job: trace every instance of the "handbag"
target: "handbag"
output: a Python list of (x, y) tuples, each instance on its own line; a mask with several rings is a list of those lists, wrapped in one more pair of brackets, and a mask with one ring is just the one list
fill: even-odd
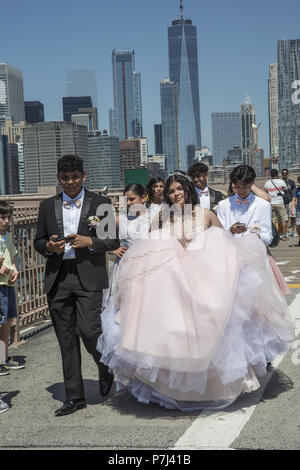
[(278, 231), (274, 223), (272, 221), (272, 240), (270, 244), (269, 243), (269, 247), (273, 248), (278, 246), (280, 240), (280, 236)]
[(282, 197), (283, 199), (284, 204), (287, 205), (292, 201), (292, 197), (290, 193), (289, 192), (287, 193), (282, 193), (276, 186), (272, 180), (271, 181), (272, 183)]

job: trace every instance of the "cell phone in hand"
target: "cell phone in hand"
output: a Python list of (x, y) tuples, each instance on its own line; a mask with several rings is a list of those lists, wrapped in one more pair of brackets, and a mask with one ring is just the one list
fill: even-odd
[(75, 236), (67, 236), (65, 237), (64, 238), (65, 242), (68, 243), (69, 243), (75, 239)]
[(58, 242), (65, 240), (65, 238), (63, 237), (58, 237), (54, 240), (53, 240), (55, 243)]
[(239, 223), (239, 221), (236, 225), (236, 228), (246, 228), (246, 224), (244, 223)]

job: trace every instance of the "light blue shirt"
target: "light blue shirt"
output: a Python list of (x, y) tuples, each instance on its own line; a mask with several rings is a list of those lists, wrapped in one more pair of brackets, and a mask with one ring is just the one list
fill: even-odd
[[(84, 187), (81, 191), (76, 197), (76, 199), (82, 199), (80, 207), (76, 207), (74, 203), (70, 204), (70, 208), (66, 208), (63, 204), (62, 209), (63, 217), (64, 237), (65, 237), (71, 234), (77, 234), (80, 218), (84, 196)], [(66, 243), (65, 245), (65, 249), (63, 257), (64, 260), (69, 259), (76, 259), (75, 251), (70, 244)], [(62, 202), (67, 202), (73, 200), (63, 191), (62, 198)]]

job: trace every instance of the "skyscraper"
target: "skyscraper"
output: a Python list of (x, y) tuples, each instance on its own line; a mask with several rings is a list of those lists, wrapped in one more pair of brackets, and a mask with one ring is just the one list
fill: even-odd
[(251, 102), (248, 96), (243, 104), (242, 102), (240, 109), (241, 129), (241, 140), (242, 162), (244, 164), (249, 164), (249, 147), (252, 143), (252, 124), (255, 124), (255, 110), (254, 106)]
[(162, 125), (160, 124), (155, 124), (154, 127), (155, 146), (155, 154), (157, 155), (161, 155), (163, 154), (162, 145)]
[(138, 138), (142, 138), (143, 136), (142, 121), (142, 110), (141, 89), (141, 74), (138, 72), (133, 71), (133, 75), (134, 95), (135, 121), (135, 137)]
[(113, 136), (109, 136), (106, 132), (95, 131), (88, 133), (88, 185), (89, 189), (100, 189), (106, 186), (113, 188), (121, 188), (120, 169), (120, 150), (119, 139)]
[(279, 40), (277, 45), (278, 65), (278, 122), (279, 144), (279, 168), (291, 168), (294, 164), (300, 165), (300, 116), (299, 91), (300, 69), (300, 39), (295, 39), (291, 40)]
[(6, 63), (1, 63), (0, 66), (0, 128), (4, 126), (6, 118), (11, 117), (13, 123), (18, 123), (25, 120), (24, 100), (23, 81), (22, 72)]
[(121, 179), (121, 183), (124, 184), (125, 180), (125, 169), (136, 169), (140, 168), (141, 164), (141, 150), (140, 145), (141, 147), (140, 139), (129, 138), (129, 139), (124, 141), (120, 141), (120, 159)]
[(76, 96), (74, 97), (63, 97), (63, 117), (64, 121), (69, 122), (71, 122), (71, 118), (72, 114), (76, 114), (80, 108), (92, 108), (93, 106), (92, 101), (90, 96)]
[(213, 157), (214, 165), (218, 166), (222, 165), (223, 159), (227, 158), (228, 152), (231, 149), (236, 146), (239, 146), (241, 141), (241, 121), (239, 112), (217, 112), (211, 114), (212, 130), (212, 137)]
[(23, 139), (22, 141), (18, 141), (16, 144), (18, 148), (18, 165), (19, 179), (19, 183), (20, 193), (25, 193), (25, 180), (24, 161), (24, 144)]
[(20, 192), (19, 176), (18, 157), (18, 148), (17, 144), (13, 143), (7, 143), (7, 163), (6, 167), (7, 175), (6, 173), (7, 181), (7, 189), (6, 187), (7, 194), (19, 194)]
[(97, 83), (97, 78), (95, 70), (85, 69), (67, 69), (66, 72), (67, 97), (86, 96), (91, 96), (93, 104), (96, 108), (98, 106)]
[(88, 171), (88, 140), (87, 142), (88, 131), (86, 127), (67, 122), (60, 122), (48, 122), (33, 124), (26, 127), (23, 132), (24, 146), (25, 187), (27, 193), (33, 193), (37, 192), (39, 186), (46, 186), (57, 185), (57, 160), (65, 154), (77, 154), (83, 159), (86, 171)]
[(119, 132), (118, 131), (118, 122), (117, 111), (114, 109), (109, 109), (109, 127), (110, 135), (113, 136), (118, 136)]
[(44, 122), (44, 106), (41, 102), (37, 101), (25, 101), (25, 119), (27, 123), (33, 123)]
[(163, 154), (166, 159), (166, 166), (167, 172), (170, 172), (180, 168), (178, 142), (178, 121), (177, 84), (169, 79), (165, 79), (160, 82), (161, 117), (162, 129), (162, 146)]
[(128, 50), (118, 50), (114, 49), (112, 53), (113, 92), (114, 104), (114, 109), (115, 113), (110, 112), (111, 134), (119, 137), (120, 141), (126, 140), (130, 137), (138, 138), (142, 137), (142, 115), (141, 92), (141, 79), (140, 74), (135, 71), (134, 55), (134, 51)]
[(98, 116), (98, 112), (97, 108), (93, 107), (91, 108), (78, 108), (78, 114), (88, 114), (90, 119), (91, 125), (91, 129), (92, 131), (97, 130), (99, 129)]
[(87, 113), (77, 113), (71, 115), (71, 122), (76, 123), (74, 124), (82, 125), (87, 127), (88, 131), (92, 131), (90, 115)]
[(194, 158), (195, 150), (201, 148), (200, 108), (199, 92), (198, 69), (197, 34), (196, 26), (192, 26), (192, 20), (183, 18), (183, 6), (181, 0), (180, 9), (180, 18), (176, 20), (172, 21), (172, 25), (168, 29), (169, 61), (169, 77), (171, 81), (176, 82), (178, 95), (178, 137), (180, 161), (180, 166), (182, 170), (186, 171)]
[(20, 193), (19, 179), (18, 158), (18, 149), (17, 144), (8, 142), (8, 137), (5, 135), (0, 135), (0, 194), (16, 194)]
[(278, 70), (277, 63), (269, 65), (268, 91), (268, 101), (269, 123), (269, 136), (270, 152), (270, 156), (273, 157), (278, 158)]

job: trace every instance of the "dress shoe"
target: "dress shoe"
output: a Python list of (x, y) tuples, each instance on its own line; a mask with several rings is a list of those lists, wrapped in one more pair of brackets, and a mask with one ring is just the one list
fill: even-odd
[(58, 416), (62, 416), (74, 413), (78, 410), (86, 407), (86, 403), (84, 400), (80, 399), (72, 399), (74, 400), (69, 400), (64, 403), (62, 407), (57, 410), (56, 409), (55, 415)]
[(112, 386), (114, 379), (114, 378), (113, 374), (109, 373), (108, 373), (103, 376), (100, 377), (99, 382), (100, 394), (103, 396), (107, 396)]

